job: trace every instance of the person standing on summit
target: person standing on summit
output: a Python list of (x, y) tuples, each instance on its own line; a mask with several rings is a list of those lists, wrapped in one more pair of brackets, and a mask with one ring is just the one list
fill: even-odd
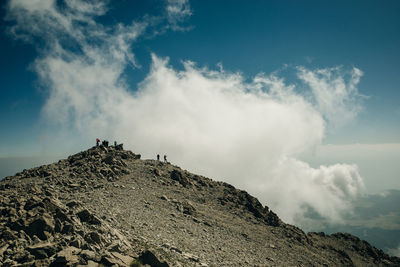
[(96, 138), (96, 146), (99, 146), (100, 140), (99, 138)]
[(164, 155), (164, 162), (167, 163), (167, 155)]
[(157, 154), (157, 161), (160, 161), (160, 156), (161, 155)]

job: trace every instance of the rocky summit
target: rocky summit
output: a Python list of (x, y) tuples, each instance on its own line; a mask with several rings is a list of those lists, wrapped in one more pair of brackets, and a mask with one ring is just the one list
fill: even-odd
[(297, 227), (282, 222), (276, 214), (246, 192), (223, 182), (218, 182), (202, 176), (193, 174), (174, 165), (154, 160), (142, 160), (140, 155), (122, 149), (121, 145), (113, 147), (94, 147), (52, 164), (26, 170), (4, 179), (0, 183), (0, 266), (214, 266), (400, 266), (400, 258), (390, 256), (357, 237), (343, 233), (328, 235), (321, 233), (305, 233)]

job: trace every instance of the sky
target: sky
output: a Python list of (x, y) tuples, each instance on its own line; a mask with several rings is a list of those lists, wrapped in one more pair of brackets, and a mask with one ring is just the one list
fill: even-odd
[(262, 1), (154, 0), (144, 1), (10, 0), (1, 2), (0, 39), (0, 116), (1, 128), (0, 161), (3, 177), (28, 166), (28, 162), (48, 162), (50, 158), (60, 158), (92, 146), (96, 137), (123, 142), (126, 148), (142, 154), (144, 158), (154, 158), (157, 153), (166, 154), (171, 162), (191, 171), (228, 182), (253, 194), (275, 211), (287, 222), (299, 225), (306, 222), (305, 214), (310, 207), (322, 217), (333, 222), (340, 222), (344, 214), (351, 213), (353, 201), (364, 194), (400, 188), (399, 176), (400, 142), (400, 30), (400, 1)]

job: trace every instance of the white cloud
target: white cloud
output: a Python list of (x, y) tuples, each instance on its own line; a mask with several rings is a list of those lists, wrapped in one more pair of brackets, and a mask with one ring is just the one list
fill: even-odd
[[(310, 87), (309, 94), (316, 98), (316, 105), (305, 96), (296, 92), (296, 88), (275, 75), (258, 74), (251, 82), (245, 82), (241, 74), (225, 72), (221, 66), (217, 71), (196, 67), (193, 62), (184, 62), (184, 69), (178, 72), (168, 65), (168, 60), (153, 55), (151, 71), (143, 82), (139, 84), (137, 92), (131, 92), (121, 76), (128, 63), (135, 61), (129, 45), (149, 26), (144, 22), (108, 28), (97, 24), (93, 18), (105, 11), (103, 6), (80, 5), (78, 0), (70, 2), (71, 11), (62, 12), (54, 7), (54, 1), (39, 10), (23, 1), (11, 2), (9, 12), (17, 23), (14, 29), (46, 37), (50, 44), (47, 51), (35, 62), (36, 69), (43, 82), (49, 89), (49, 95), (43, 108), (44, 118), (62, 127), (60, 133), (52, 129), (52, 135), (85, 140), (98, 137), (121, 141), (129, 148), (147, 157), (167, 153), (171, 161), (191, 170), (217, 179), (226, 181), (249, 191), (274, 210), (287, 222), (302, 223), (307, 206), (311, 207), (324, 217), (332, 221), (339, 221), (342, 214), (351, 210), (350, 201), (363, 190), (363, 182), (355, 165), (337, 164), (313, 168), (298, 159), (300, 154), (313, 149), (321, 143), (325, 130), (325, 119), (336, 120), (332, 111), (338, 104), (340, 118), (347, 120), (355, 116), (357, 109), (347, 106), (357, 101), (356, 85), (361, 74), (356, 68), (350, 72), (350, 77), (341, 76), (335, 69), (325, 69), (314, 71), (299, 67), (299, 78)], [(166, 11), (176, 20), (169, 20), (172, 26), (191, 13), (187, 1), (170, 1)], [(70, 49), (63, 41), (65, 33), (82, 49)], [(54, 20), (56, 34), (46, 32), (49, 23)], [(39, 21), (34, 32), (30, 32), (29, 24)], [(75, 20), (86, 22), (77, 27), (73, 27)]]
[(400, 257), (400, 244), (397, 248), (393, 249), (388, 249), (388, 253), (393, 256)]
[[(306, 83), (312, 89), (312, 96), (316, 104), (317, 108), (320, 112), (333, 127), (341, 126), (355, 118), (362, 108), (361, 103), (362, 97), (358, 94), (357, 86), (363, 73), (357, 68), (353, 68), (351, 72), (344, 73), (340, 67), (327, 69), (319, 69), (314, 71), (308, 70), (303, 67), (299, 67), (298, 77)], [(346, 82), (345, 78), (346, 76), (350, 76)]]
[(335, 145), (322, 145), (310, 153), (305, 153), (300, 157), (305, 161), (309, 162), (311, 166), (318, 166), (322, 164), (326, 165), (341, 162), (350, 162), (358, 165), (367, 189), (369, 193), (378, 193), (384, 190), (393, 189), (400, 189), (400, 184), (398, 179), (400, 171), (400, 167), (397, 160), (400, 158), (400, 144), (391, 143), (389, 144), (357, 144)]
[(167, 0), (167, 5), (166, 9), (167, 13), (167, 18), (173, 30), (181, 30), (185, 29), (178, 24), (182, 22), (192, 15), (192, 10), (191, 12), (189, 1), (187, 0)]

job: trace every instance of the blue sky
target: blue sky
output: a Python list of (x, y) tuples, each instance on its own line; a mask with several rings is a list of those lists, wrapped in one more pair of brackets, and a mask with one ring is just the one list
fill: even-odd
[[(288, 222), (301, 221), (304, 205), (311, 205), (321, 216), (335, 221), (349, 209), (349, 201), (364, 191), (375, 193), (388, 189), (400, 189), (398, 180), (400, 152), (400, 74), (400, 1), (210, 1), (202, 0), (98, 1), (104, 6), (97, 6), (91, 1), (11, 0), (2, 3), (0, 27), (1, 78), (0, 83), (1, 158), (36, 157), (64, 156), (91, 146), (96, 137), (118, 140), (147, 157), (165, 153), (177, 164), (193, 171), (232, 183), (251, 192), (277, 210)], [(322, 201), (325, 197), (338, 205), (333, 207), (313, 203)], [(279, 196), (292, 196), (292, 202), (282, 202)], [(4, 175), (10, 175), (12, 170), (4, 163)], [(21, 168), (29, 167), (24, 159)], [(292, 185), (283, 189), (282, 182)]]
[[(193, 28), (186, 31), (171, 32), (152, 38), (146, 37), (134, 46), (140, 69), (127, 69), (126, 73), (131, 84), (131, 89), (135, 91), (135, 84), (145, 77), (149, 67), (150, 53), (170, 57), (171, 63), (179, 68), (181, 60), (193, 60), (200, 65), (213, 66), (221, 62), (227, 70), (243, 72), (246, 77), (251, 77), (260, 72), (270, 73), (282, 68), (284, 64), (314, 67), (328, 67), (340, 65), (360, 68), (364, 73), (359, 86), (360, 93), (369, 97), (365, 102), (364, 109), (354, 122), (324, 141), (330, 143), (395, 143), (400, 141), (400, 118), (399, 91), (400, 78), (398, 74), (400, 61), (400, 18), (398, 14), (400, 7), (399, 1), (337, 1), (328, 3), (324, 1), (253, 1), (246, 3), (239, 1), (191, 1), (192, 16), (184, 24)], [(3, 75), (1, 83), (1, 121), (4, 126), (1, 132), (1, 138), (8, 141), (1, 154), (7, 156), (15, 153), (16, 143), (32, 146), (39, 131), (37, 123), (46, 96), (38, 87), (36, 74), (28, 69), (37, 55), (38, 47), (16, 40), (7, 33), (7, 28), (12, 22), (4, 20), (5, 7), (3, 3), (0, 40), (2, 62), (0, 66)], [(162, 13), (163, 1), (146, 1), (145, 5), (140, 1), (114, 1), (110, 3), (111, 10), (100, 20), (106, 23), (123, 22), (127, 23), (146, 14), (158, 15)]]

